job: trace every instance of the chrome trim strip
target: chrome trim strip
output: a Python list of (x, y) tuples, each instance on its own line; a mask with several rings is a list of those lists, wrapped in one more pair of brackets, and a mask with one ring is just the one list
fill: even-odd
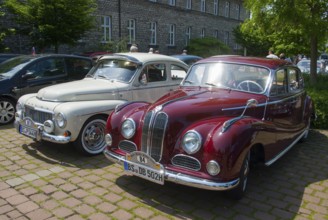
[(270, 166), (271, 165), (275, 162), (291, 149), (303, 136), (307, 131), (307, 129), (305, 129), (298, 138), (293, 141), (289, 146), (277, 155), (277, 156), (265, 163), (266, 166)]
[[(176, 173), (165, 169), (165, 175), (164, 179), (167, 181), (176, 183), (182, 185), (189, 186), (197, 188), (209, 190), (222, 191), (231, 189), (235, 187), (239, 184), (240, 180), (239, 178), (233, 180), (228, 182), (216, 182), (209, 180), (204, 179), (195, 177), (190, 175), (180, 174), (182, 173)], [(112, 162), (117, 163), (121, 165), (123, 165), (124, 161), (125, 161), (125, 157), (114, 153), (109, 151), (106, 148), (103, 152), (107, 159), (108, 159)]]

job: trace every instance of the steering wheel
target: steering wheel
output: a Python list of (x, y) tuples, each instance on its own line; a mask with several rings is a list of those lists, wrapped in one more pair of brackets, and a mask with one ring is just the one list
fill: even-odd
[[(264, 90), (262, 86), (256, 82), (254, 81), (249, 80), (245, 80), (241, 82), (237, 85), (237, 89), (243, 90), (245, 91), (262, 92)], [(255, 89), (259, 89), (259, 91), (254, 91), (254, 86), (250, 86), (252, 85), (255, 85)]]

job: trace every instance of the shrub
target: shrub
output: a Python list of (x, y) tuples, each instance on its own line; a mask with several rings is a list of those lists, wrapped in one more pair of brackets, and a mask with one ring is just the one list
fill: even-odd
[(317, 120), (313, 122), (313, 128), (320, 129), (328, 129), (328, 101), (327, 103), (328, 97), (328, 75), (318, 75), (317, 82), (314, 86), (309, 83), (310, 79), (309, 75), (304, 75), (305, 84), (305, 88), (308, 94), (310, 95), (314, 102), (316, 115), (317, 115)]

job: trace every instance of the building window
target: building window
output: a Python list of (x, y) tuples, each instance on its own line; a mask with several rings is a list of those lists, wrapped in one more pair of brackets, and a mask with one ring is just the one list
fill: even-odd
[(169, 0), (169, 5), (174, 6), (176, 5), (176, 0)]
[(157, 0), (148, 0), (152, 2), (157, 2)]
[(230, 32), (226, 31), (224, 33), (224, 43), (227, 45), (229, 45), (229, 33)]
[(129, 38), (129, 42), (127, 43), (131, 44), (135, 42), (135, 36), (136, 32), (135, 34), (136, 27), (135, 20), (131, 19), (129, 20), (128, 21), (128, 26)]
[(236, 19), (240, 20), (240, 5), (238, 4), (236, 4), (236, 9), (235, 7), (236, 11)]
[(176, 29), (175, 24), (170, 24), (169, 27), (169, 46), (175, 46), (175, 33)]
[(186, 0), (186, 9), (192, 9), (192, 0)]
[(103, 34), (102, 38), (102, 42), (105, 43), (111, 40), (111, 17), (107, 16), (102, 16), (101, 19), (101, 29)]
[(213, 10), (215, 11), (213, 11), (214, 15), (218, 15), (218, 0), (214, 0)]
[(189, 43), (191, 38), (191, 33), (192, 29), (190, 26), (186, 28), (185, 39), (185, 44), (186, 46), (190, 44)]
[(217, 30), (215, 30), (213, 34), (213, 37), (217, 39), (219, 38), (219, 31)]
[(157, 43), (157, 23), (155, 22), (151, 22), (150, 25), (150, 30), (151, 34), (150, 39), (150, 44), (152, 45), (156, 45)]
[(225, 6), (225, 10), (223, 11), (225, 11), (224, 15), (226, 16), (224, 17), (230, 17), (230, 2), (226, 1)]
[(201, 36), (199, 37), (204, 38), (205, 38), (205, 28), (202, 28), (201, 32)]
[(205, 0), (201, 0), (201, 7), (200, 11), (202, 12), (206, 12), (206, 1)]

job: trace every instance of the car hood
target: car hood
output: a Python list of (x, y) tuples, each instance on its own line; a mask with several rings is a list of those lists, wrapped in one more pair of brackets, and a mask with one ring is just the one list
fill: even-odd
[[(248, 100), (251, 99), (256, 99), (259, 104), (265, 102), (265, 96), (263, 95), (247, 93), (228, 89), (214, 89), (210, 90), (208, 89), (180, 89), (165, 96), (164, 96), (156, 102), (150, 107), (152, 109), (161, 106), (162, 111), (169, 115), (170, 121), (174, 118), (179, 121), (183, 120), (185, 125), (205, 118), (209, 118), (221, 116), (226, 117), (235, 117), (240, 115), (244, 109)], [(252, 113), (251, 111), (246, 113)]]
[(81, 80), (65, 83), (60, 84), (43, 88), (38, 91), (37, 97), (42, 100), (48, 101), (61, 102), (79, 101), (98, 100), (109, 100), (118, 99), (116, 92), (129, 86), (127, 84), (116, 81), (111, 80), (87, 78)]

